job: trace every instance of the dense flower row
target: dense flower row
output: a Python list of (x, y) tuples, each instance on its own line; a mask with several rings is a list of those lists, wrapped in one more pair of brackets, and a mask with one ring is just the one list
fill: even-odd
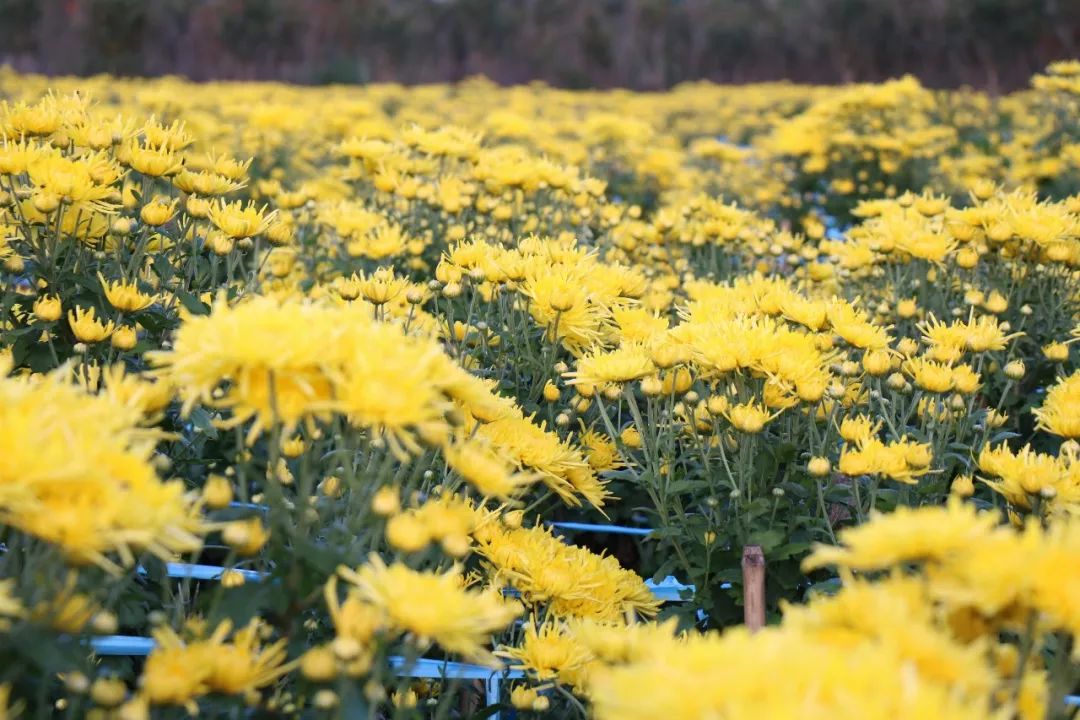
[[(35, 77), (0, 71), (0, 711), (127, 719), (254, 710), (290, 716), (463, 717), (482, 710), (471, 686), (398, 677), (389, 656), (462, 660), (524, 671), (506, 696), (520, 712), (566, 718), (949, 717), (1066, 717), (1064, 700), (1080, 679), (1073, 638), (1080, 629), (1080, 369), (1080, 62), (1063, 62), (1034, 78), (1031, 90), (1003, 98), (923, 89), (914, 79), (847, 87), (687, 85), (658, 95), (495, 87), (479, 79), (458, 86), (331, 88)], [(740, 556), (748, 543), (764, 548), (770, 628), (754, 635), (742, 628)], [(554, 520), (649, 526), (635, 547), (546, 527)], [(118, 633), (155, 640), (145, 661), (95, 657), (89, 639)], [(663, 608), (642, 578), (673, 575), (693, 588)], [(169, 578), (167, 562), (223, 566), (215, 581)]]

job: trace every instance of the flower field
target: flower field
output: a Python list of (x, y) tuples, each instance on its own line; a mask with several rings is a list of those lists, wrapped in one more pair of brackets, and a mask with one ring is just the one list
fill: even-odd
[[(1070, 718), (1080, 675), (1080, 62), (1059, 62), (1011, 96), (926, 89), (910, 77), (870, 86), (682, 85), (664, 93), (571, 92), (538, 85), (325, 86), (0, 75), (0, 718), (550, 718), (738, 720), (754, 718)], [(764, 628), (750, 623), (742, 558), (751, 545), (765, 555)]]

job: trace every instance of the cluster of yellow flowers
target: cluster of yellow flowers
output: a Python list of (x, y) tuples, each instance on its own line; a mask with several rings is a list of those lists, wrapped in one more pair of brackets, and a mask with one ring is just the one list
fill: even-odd
[[(40, 377), (0, 379), (0, 414), (3, 418), (3, 468), (0, 483), (0, 510), (5, 524), (57, 546), (74, 565), (95, 563), (110, 571), (119, 571), (113, 557), (130, 565), (139, 553), (150, 552), (166, 560), (179, 552), (191, 552), (201, 547), (202, 523), (195, 496), (179, 481), (162, 481), (151, 461), (157, 433), (144, 427), (146, 405), (139, 404), (144, 388), (125, 386), (123, 375), (111, 374), (101, 394), (91, 394), (77, 384), (62, 369)], [(0, 359), (0, 375), (11, 371), (10, 358)]]
[[(478, 78), (455, 86), (305, 87), (105, 78), (47, 78), (0, 71), (0, 658), (0, 718), (20, 711), (123, 720), (191, 713), (410, 718), (483, 714), (473, 687), (451, 680), (450, 661), (519, 672), (503, 694), (519, 712), (552, 717), (1066, 717), (1064, 698), (1076, 689), (1080, 536), (1080, 62), (1058, 62), (1010, 97), (926, 90), (914, 78), (847, 87), (684, 85), (663, 93), (569, 92), (537, 85), (502, 89)], [(744, 545), (763, 547), (769, 629), (738, 628), (743, 593), (739, 563)], [(447, 668), (446, 679), (414, 684), (407, 676), (424, 662)], [(666, 606), (644, 577), (682, 581)], [(137, 663), (112, 661), (118, 646), (149, 654)]]
[[(782, 624), (755, 635), (736, 628), (719, 635), (678, 634), (673, 623), (641, 624), (625, 629), (591, 621), (570, 620), (527, 629), (523, 646), (504, 653), (542, 680), (559, 679), (589, 700), (599, 718), (726, 717), (876, 717), (891, 714), (955, 718), (1012, 717), (1035, 718), (1064, 716), (1066, 709), (1047, 700), (1076, 681), (1067, 639), (1076, 633), (1075, 566), (1078, 551), (1075, 527), (1062, 525), (1045, 530), (1035, 523), (1019, 531), (1000, 524), (1000, 516), (954, 501), (943, 507), (899, 511), (840, 534), (843, 547), (822, 547), (805, 562), (806, 569), (827, 564), (840, 567), (843, 586), (836, 594), (821, 593), (804, 605), (785, 606)], [(1056, 647), (1049, 659), (1038, 650), (1048, 641)]]

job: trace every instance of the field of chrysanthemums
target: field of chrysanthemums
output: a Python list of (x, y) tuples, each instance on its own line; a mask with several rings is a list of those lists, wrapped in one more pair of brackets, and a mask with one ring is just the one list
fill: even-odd
[[(612, 719), (1069, 718), (1080, 671), (1080, 62), (1061, 62), (1009, 97), (926, 89), (913, 79), (843, 87), (683, 85), (665, 93), (585, 92), (494, 85), (325, 87), (0, 75), (0, 718), (585, 718)], [(765, 555), (765, 629), (744, 627), (743, 550), (756, 544)]]

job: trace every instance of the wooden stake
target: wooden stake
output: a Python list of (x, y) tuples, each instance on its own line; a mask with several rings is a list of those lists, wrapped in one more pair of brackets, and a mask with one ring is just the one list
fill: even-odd
[(744, 624), (752, 633), (765, 626), (765, 561), (761, 545), (744, 545), (742, 563), (744, 602)]

